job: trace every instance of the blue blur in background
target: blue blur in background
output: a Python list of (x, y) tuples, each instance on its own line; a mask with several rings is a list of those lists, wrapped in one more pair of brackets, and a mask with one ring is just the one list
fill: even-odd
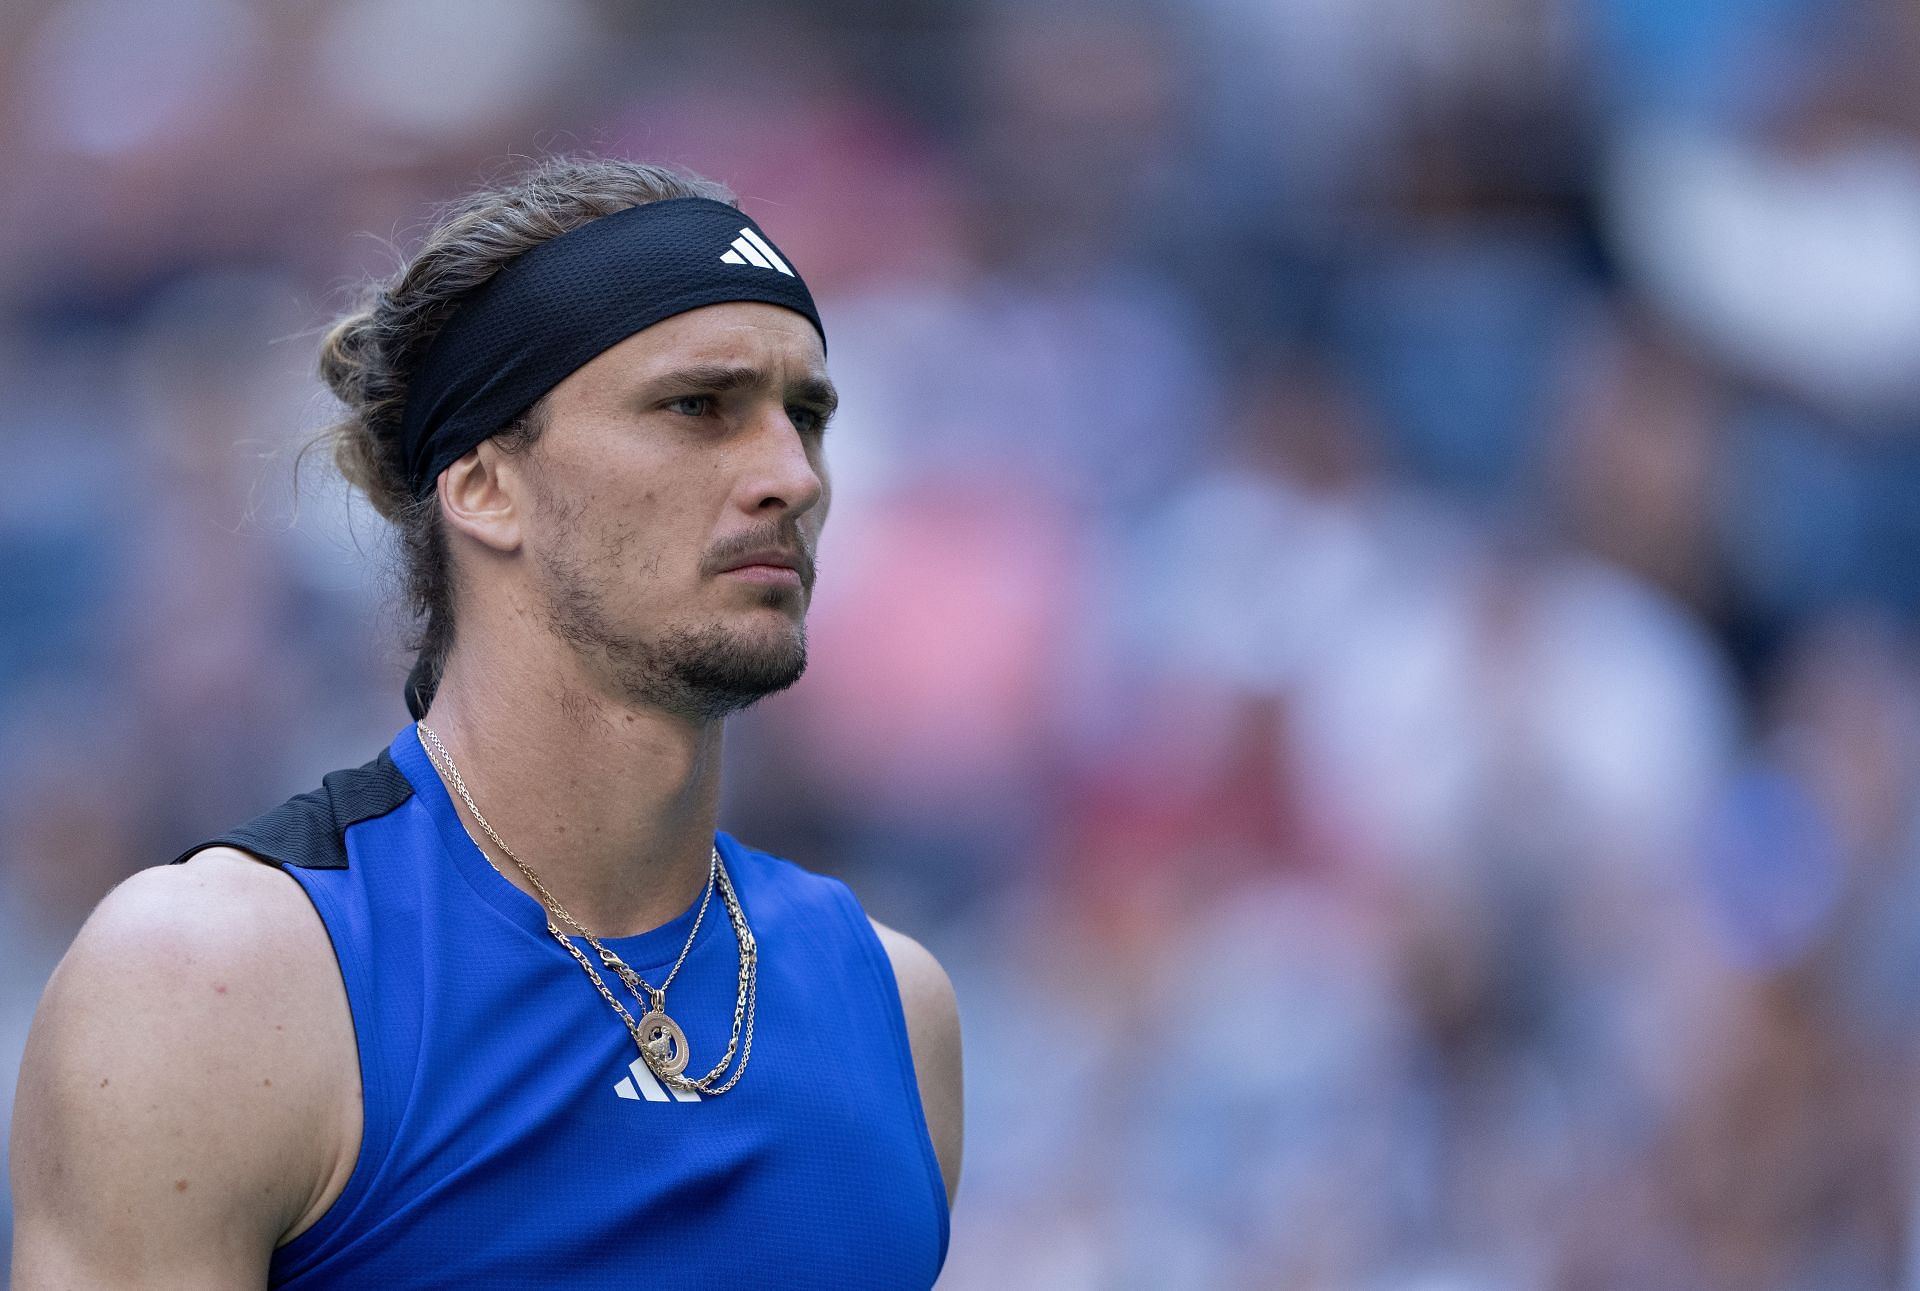
[(725, 826), (854, 885), (874, 915), (925, 940), (956, 981), (967, 1046), (968, 1152), (944, 1288), (1785, 1291), (1917, 1287), (1913, 1037), (1920, 1014), (1920, 673), (1920, 10), (1902, 0), (927, 0), (628, 4), (605, 0), (21, 0), (0, 17), (0, 1109), (43, 981), (91, 905), (117, 880), (372, 755), (403, 721), (404, 623), (383, 526), (304, 444), (333, 413), (313, 370), (319, 334), (359, 281), (393, 270), (433, 206), (540, 153), (575, 149), (683, 164), (732, 185), (813, 284), (845, 403), (827, 441), (836, 483), (803, 682), (733, 722)]

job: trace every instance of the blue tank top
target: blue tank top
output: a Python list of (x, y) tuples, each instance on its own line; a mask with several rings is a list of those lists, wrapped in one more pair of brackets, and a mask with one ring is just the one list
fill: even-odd
[[(949, 1218), (943, 1180), (927, 1131), (891, 961), (847, 886), (717, 834), (716, 841), (760, 950), (751, 1064), (735, 1088), (715, 1098), (667, 1091), (640, 1061), (626, 1028), (546, 929), (542, 907), (499, 875), (476, 848), (410, 725), (382, 755), (207, 845), (238, 846), (283, 867), (304, 886), (330, 934), (351, 1007), (363, 1085), (364, 1125), (358, 1157), (342, 1194), (319, 1221), (273, 1255), (270, 1286), (305, 1291), (327, 1288), (927, 1288), (945, 1260)], [(669, 1012), (687, 1034), (694, 1074), (710, 1069), (728, 1044), (737, 989), (737, 942), (717, 896), (668, 995)], [(662, 928), (607, 942), (648, 981), (660, 982), (694, 927), (693, 906)]]

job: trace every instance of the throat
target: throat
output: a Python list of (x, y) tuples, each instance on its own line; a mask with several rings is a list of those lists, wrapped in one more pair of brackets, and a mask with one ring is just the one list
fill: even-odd
[(481, 726), (451, 702), (444, 685), (418, 734), (471, 839), (503, 878), (541, 904), (560, 927), (608, 938), (649, 932), (680, 917), (702, 897), (711, 879), (718, 792), (718, 734), (707, 744), (672, 738), (677, 733), (626, 722), (597, 741), (561, 737), (551, 730), (506, 739), (504, 726)]

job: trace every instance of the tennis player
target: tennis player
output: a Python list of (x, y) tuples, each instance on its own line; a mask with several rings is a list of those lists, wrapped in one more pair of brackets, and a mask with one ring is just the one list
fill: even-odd
[(375, 758), (115, 889), (91, 918), (50, 983), (27, 1046), (14, 1123), (15, 1291), (85, 1288), (906, 1288), (931, 1286), (944, 1259), (961, 1150), (961, 1057), (956, 1003), (945, 973), (923, 947), (869, 919), (846, 886), (716, 832), (725, 717), (801, 676), (815, 552), (830, 500), (823, 435), (835, 402), (820, 315), (792, 260), (717, 184), (649, 165), (570, 157), (449, 209), (410, 263), (330, 332), (319, 365), (348, 412), (333, 434), (336, 461), (397, 528), (423, 636), (406, 695), (415, 718)]

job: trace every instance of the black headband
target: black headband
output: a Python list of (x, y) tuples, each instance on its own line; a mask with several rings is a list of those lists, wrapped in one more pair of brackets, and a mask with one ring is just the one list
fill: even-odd
[(789, 263), (746, 215), (728, 204), (703, 198), (679, 198), (648, 203), (604, 216), (523, 252), (461, 304), (430, 345), (413, 377), (402, 419), (402, 433), (413, 496), (427, 496), (444, 468), (508, 425), (568, 375), (614, 344), (662, 320), (701, 306), (734, 301), (761, 301), (802, 313), (825, 338), (811, 294)]

